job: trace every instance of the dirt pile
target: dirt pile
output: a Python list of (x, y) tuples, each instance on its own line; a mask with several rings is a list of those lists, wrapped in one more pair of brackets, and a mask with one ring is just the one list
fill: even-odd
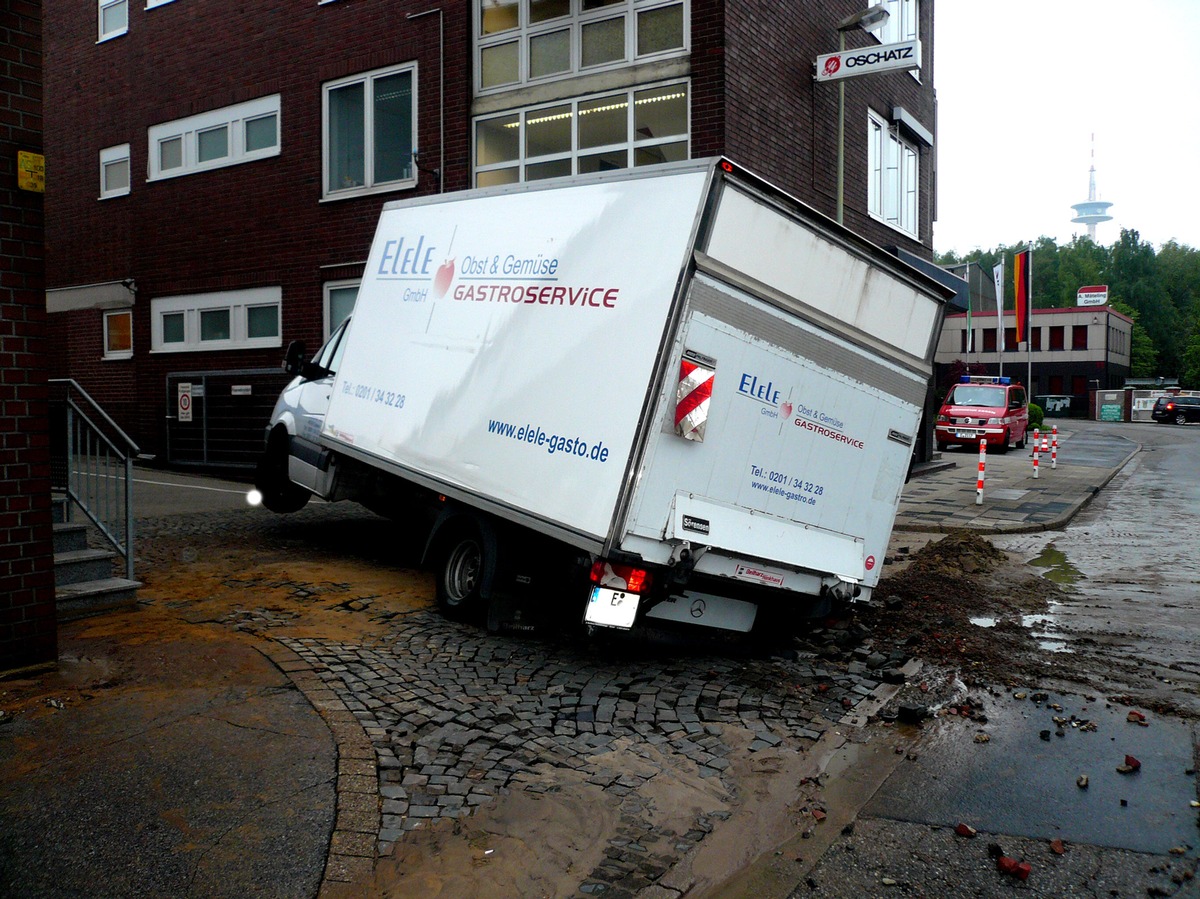
[(934, 664), (955, 666), (966, 684), (1003, 683), (1045, 670), (1037, 645), (1021, 618), (1044, 611), (1049, 600), (1058, 598), (1060, 588), (1010, 560), (1007, 554), (977, 534), (957, 531), (913, 553), (902, 570), (884, 577), (874, 593), (871, 625), (876, 640), (905, 647), (908, 652)]

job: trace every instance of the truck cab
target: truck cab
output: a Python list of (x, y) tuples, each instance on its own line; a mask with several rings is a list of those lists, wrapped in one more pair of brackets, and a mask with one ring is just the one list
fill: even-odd
[(935, 431), (936, 448), (942, 452), (952, 445), (977, 445), (981, 439), (989, 445), (1004, 453), (1013, 443), (1019, 449), (1025, 446), (1029, 419), (1026, 389), (1008, 377), (964, 375), (948, 392), (939, 410)]

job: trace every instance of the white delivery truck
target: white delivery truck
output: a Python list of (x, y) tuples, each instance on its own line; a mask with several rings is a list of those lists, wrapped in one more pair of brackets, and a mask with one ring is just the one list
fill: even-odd
[(311, 360), (293, 343), (286, 364), (296, 376), (275, 407), (257, 482), (269, 508), (290, 512), (310, 496), (355, 500), (396, 519), (421, 520), (424, 558), (437, 572), (438, 603), (451, 616), (487, 615), (492, 626), (516, 625), (534, 601), (551, 604), (598, 628), (676, 622), (747, 632), (768, 610), (811, 615), (832, 600), (866, 599), (878, 580), (916, 435), (948, 291), (933, 280), (722, 158), (387, 203), (382, 212), (352, 316)]

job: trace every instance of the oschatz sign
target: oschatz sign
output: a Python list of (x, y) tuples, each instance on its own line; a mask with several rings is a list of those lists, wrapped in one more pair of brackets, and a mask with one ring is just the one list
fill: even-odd
[(921, 65), (921, 46), (918, 39), (903, 42), (843, 51), (818, 56), (816, 62), (816, 78), (818, 82), (837, 80), (878, 73), (919, 69)]
[(1102, 306), (1107, 303), (1108, 293), (1108, 285), (1093, 285), (1080, 287), (1077, 292), (1077, 306)]

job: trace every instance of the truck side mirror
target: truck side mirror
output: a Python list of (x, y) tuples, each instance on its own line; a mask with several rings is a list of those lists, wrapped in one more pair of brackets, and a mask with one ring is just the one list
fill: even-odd
[(283, 364), (283, 368), (288, 375), (296, 375), (300, 374), (305, 362), (306, 348), (304, 342), (300, 340), (294, 340), (289, 343)]

